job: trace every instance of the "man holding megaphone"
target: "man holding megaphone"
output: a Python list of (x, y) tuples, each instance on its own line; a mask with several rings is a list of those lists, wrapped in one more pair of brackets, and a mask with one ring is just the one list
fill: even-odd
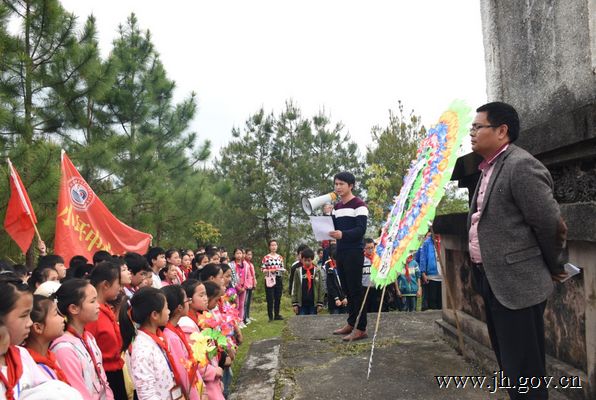
[(352, 193), (355, 183), (355, 176), (349, 172), (340, 172), (334, 176), (334, 192), (339, 197), (339, 201), (333, 208), (332, 217), (335, 230), (328, 233), (331, 237), (337, 240), (337, 248), (336, 263), (342, 285), (348, 299), (348, 315), (347, 324), (333, 333), (339, 335), (345, 335), (342, 340), (347, 341), (363, 339), (367, 337), (366, 329), (367, 321), (366, 311), (362, 314), (357, 326), (355, 326), (360, 307), (363, 301), (362, 278), (364, 237), (367, 225), (368, 209), (364, 201)]

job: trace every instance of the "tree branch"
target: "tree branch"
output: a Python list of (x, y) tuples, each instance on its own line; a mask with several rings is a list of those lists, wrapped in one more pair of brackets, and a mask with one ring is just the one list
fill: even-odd
[[(42, 20), (41, 24), (40, 35), (39, 35), (35, 45), (30, 55), (31, 59), (33, 60), (38, 47), (39, 46), (44, 35), (43, 34), (45, 24), (46, 16), (45, 8), (42, 14)], [(46, 6), (46, 4), (44, 1), (44, 6)]]

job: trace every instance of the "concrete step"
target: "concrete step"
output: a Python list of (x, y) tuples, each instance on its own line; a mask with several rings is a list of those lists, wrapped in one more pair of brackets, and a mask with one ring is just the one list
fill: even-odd
[(270, 400), (274, 398), (274, 393), (276, 382), (276, 378), (278, 374), (280, 361), (279, 357), (281, 341), (280, 337), (258, 341), (252, 343), (245, 362), (240, 371), (236, 386), (235, 392), (230, 395), (230, 400), (255, 400), (262, 399)]

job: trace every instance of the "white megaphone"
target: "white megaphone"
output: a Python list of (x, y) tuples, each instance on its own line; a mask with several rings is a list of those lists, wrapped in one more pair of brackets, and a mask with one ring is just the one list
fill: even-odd
[(333, 192), (327, 194), (312, 198), (302, 197), (301, 201), (304, 212), (309, 215), (312, 215), (313, 211), (314, 210), (322, 206), (327, 203), (331, 203), (337, 199), (337, 195)]

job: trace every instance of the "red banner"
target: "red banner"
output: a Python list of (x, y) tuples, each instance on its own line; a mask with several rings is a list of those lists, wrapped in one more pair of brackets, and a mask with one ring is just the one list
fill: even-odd
[(129, 252), (145, 253), (152, 239), (152, 235), (135, 230), (119, 221), (107, 208), (96, 195), (87, 183), (81, 176), (65, 153), (62, 153), (60, 189), (58, 203), (58, 210), (56, 222), (55, 253), (62, 256), (67, 264), (74, 255), (81, 255), (91, 260), (94, 253), (100, 250), (105, 250), (112, 254), (122, 254)]
[(8, 164), (10, 176), (10, 185), (11, 191), (4, 222), (5, 230), (18, 245), (21, 249), (23, 253), (26, 253), (32, 241), (35, 232), (35, 228), (34, 224), (38, 222), (32, 207), (27, 193), (23, 185), (20, 177), (18, 173), (14, 168), (10, 160), (8, 159)]

